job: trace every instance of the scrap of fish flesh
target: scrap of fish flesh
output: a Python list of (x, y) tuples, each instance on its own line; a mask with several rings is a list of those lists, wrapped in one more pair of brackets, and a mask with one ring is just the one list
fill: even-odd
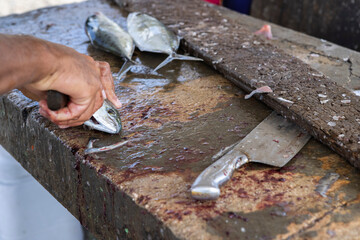
[(266, 25), (262, 25), (264, 26), (253, 34), (260, 35), (262, 35), (266, 37), (266, 39), (270, 40), (273, 39), (272, 31), (271, 30), (271, 26), (267, 24), (264, 24)]
[(100, 108), (95, 112), (91, 118), (84, 123), (87, 127), (104, 132), (112, 134), (116, 134), (120, 132), (122, 128), (122, 125), (119, 113), (113, 104), (106, 99), (105, 99), (101, 108)]
[(251, 98), (254, 94), (259, 93), (268, 93), (273, 92), (271, 88), (268, 86), (264, 86), (260, 87), (254, 90), (249, 94), (245, 95), (245, 99), (247, 99)]
[(129, 14), (127, 21), (127, 26), (129, 34), (131, 35), (137, 47), (142, 51), (152, 52), (159, 53), (163, 53), (169, 55), (166, 59), (155, 68), (155, 72), (156, 71), (172, 61), (176, 59), (179, 60), (185, 60), (202, 61), (202, 59), (194, 57), (177, 54), (176, 51), (178, 50), (180, 42), (180, 38), (173, 33), (169, 30), (159, 21), (155, 18), (148, 15), (136, 12)]

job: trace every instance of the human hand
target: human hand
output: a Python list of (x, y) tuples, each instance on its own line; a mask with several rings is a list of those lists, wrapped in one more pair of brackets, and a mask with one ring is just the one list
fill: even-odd
[[(102, 106), (104, 98), (108, 98), (118, 109), (122, 106), (115, 94), (112, 76), (109, 64), (105, 62), (99, 62), (88, 56), (81, 54), (70, 48), (60, 45), (46, 42), (52, 49), (56, 58), (51, 60), (55, 62), (48, 62), (53, 67), (46, 67), (51, 70), (43, 75), (41, 79), (25, 85), (20, 90), (27, 96), (35, 100), (39, 100), (40, 114), (49, 119), (60, 127), (63, 128), (80, 125), (90, 118), (96, 110)], [(70, 100), (67, 106), (57, 111), (52, 111), (48, 108), (46, 100), (46, 94), (47, 90), (55, 90), (69, 96)]]

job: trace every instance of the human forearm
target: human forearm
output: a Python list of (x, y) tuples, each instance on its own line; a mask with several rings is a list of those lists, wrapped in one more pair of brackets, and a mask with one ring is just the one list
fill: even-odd
[[(62, 127), (76, 126), (81, 124), (90, 118), (95, 111), (100, 108), (105, 97), (109, 99), (115, 106), (120, 107), (121, 105), (114, 91), (114, 85), (110, 68), (109, 63), (95, 61), (92, 57), (82, 54), (69, 47), (28, 36), (20, 35), (8, 35), (0, 34), (0, 94), (4, 93), (14, 88), (19, 88), (26, 96), (39, 101), (40, 113), (55, 123)], [(55, 90), (69, 96), (70, 100), (67, 106), (57, 111), (51, 111), (47, 106), (46, 94), (48, 90)]]
[(55, 72), (56, 66), (56, 50), (52, 47), (46, 41), (29, 36), (19, 35), (10, 35), (0, 34), (0, 95), (14, 88), (19, 88), (26, 84), (32, 83), (47, 76)]

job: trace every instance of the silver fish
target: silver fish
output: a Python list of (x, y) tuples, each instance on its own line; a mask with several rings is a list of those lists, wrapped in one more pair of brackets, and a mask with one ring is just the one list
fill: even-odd
[(123, 29), (120, 26), (100, 12), (98, 12), (93, 15), (87, 18), (85, 25), (85, 29), (86, 33), (90, 40), (92, 45), (95, 47), (114, 54), (124, 58), (129, 61), (131, 61), (135, 46), (131, 36)]
[(127, 21), (127, 25), (128, 31), (134, 41), (136, 45), (141, 51), (145, 51), (159, 53), (163, 53), (169, 55), (167, 58), (154, 69), (156, 71), (167, 64), (176, 59), (180, 60), (184, 60), (203, 61), (202, 59), (194, 57), (177, 54), (176, 51), (178, 50), (180, 42), (180, 38), (173, 33), (169, 30), (159, 21), (155, 18), (148, 15), (136, 12), (129, 14)]
[(138, 64), (131, 59), (135, 48), (135, 45), (131, 36), (123, 29), (120, 26), (100, 12), (98, 12), (93, 15), (87, 18), (85, 25), (85, 31), (93, 46), (97, 48), (114, 54), (121, 57), (125, 58), (125, 62), (121, 68), (117, 75), (119, 78), (129, 71), (132, 64)]
[(97, 110), (90, 119), (85, 122), (84, 125), (88, 126), (89, 128), (101, 131), (112, 134), (116, 134), (120, 132), (122, 128), (122, 125), (119, 113), (118, 112), (113, 104), (106, 99), (105, 99), (103, 103), (102, 107)]
[(85, 155), (93, 153), (109, 151), (122, 146), (129, 142), (128, 140), (119, 142), (111, 145), (102, 147), (96, 148), (93, 147), (93, 143), (99, 139), (91, 139), (88, 144), (87, 147), (84, 152)]

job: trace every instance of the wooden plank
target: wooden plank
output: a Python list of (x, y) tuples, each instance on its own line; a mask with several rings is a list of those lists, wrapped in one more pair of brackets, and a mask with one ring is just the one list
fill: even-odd
[[(241, 139), (272, 111), (256, 99), (245, 100), (243, 92), (202, 62), (174, 61), (159, 72), (162, 76), (131, 73), (123, 81), (115, 80), (116, 94), (124, 104), (120, 110), (124, 128), (120, 135), (112, 135), (78, 128), (60, 129), (39, 114), (37, 103), (29, 100), (16, 90), (0, 98), (0, 143), (51, 193), (99, 239), (274, 239), (301, 238), (326, 239), (332, 237), (340, 239), (344, 236), (355, 239), (359, 234), (360, 225), (359, 200), (359, 172), (339, 156), (313, 138), (291, 162), (281, 169), (251, 163), (235, 173), (233, 177), (222, 189), (219, 200), (202, 202), (192, 199), (189, 192), (191, 184), (202, 170), (211, 164), (211, 157), (221, 149)], [(117, 6), (105, 0), (91, 0), (86, 2), (45, 9), (0, 19), (1, 32), (15, 34), (29, 34), (69, 46), (96, 59), (109, 62), (113, 72), (117, 72), (123, 61), (113, 55), (94, 49), (88, 42), (83, 29), (86, 18), (95, 11), (101, 11), (124, 27), (126, 14), (118, 10)], [(86, 156), (83, 153), (89, 138), (100, 138), (96, 144), (101, 146), (119, 141), (125, 137), (131, 142), (127, 145), (112, 151)], [(141, 53), (136, 50), (134, 59), (153, 68), (167, 56), (157, 54)], [(293, 48), (280, 39), (278, 43), (281, 48), (296, 49), (293, 56), (308, 56), (312, 50), (301, 49), (301, 44), (289, 43), (298, 47)], [(321, 57), (325, 74), (332, 69), (338, 60)], [(225, 15), (241, 22), (246, 21), (239, 15), (227, 11)], [(328, 181), (329, 173), (339, 177), (336, 181)], [(255, 24), (255, 20), (251, 18), (246, 24)], [(354, 61), (353, 69), (360, 66)], [(310, 44), (311, 38), (307, 36), (306, 40)], [(342, 48), (342, 54), (349, 54)]]
[(200, 57), (234, 83), (247, 91), (266, 85), (270, 86), (274, 92), (260, 97), (262, 101), (275, 110), (304, 128), (317, 139), (347, 159), (354, 166), (360, 169), (360, 99), (350, 91), (344, 88), (298, 59), (285, 53), (281, 49), (277, 48), (250, 32), (239, 23), (227, 17), (225, 10), (204, 2), (187, 0), (183, 1), (173, 1), (169, 4), (162, 0), (141, 1), (137, 0), (117, 0), (120, 6), (124, 6), (127, 10), (145, 12), (161, 20), (184, 39), (184, 46), (193, 54)]

